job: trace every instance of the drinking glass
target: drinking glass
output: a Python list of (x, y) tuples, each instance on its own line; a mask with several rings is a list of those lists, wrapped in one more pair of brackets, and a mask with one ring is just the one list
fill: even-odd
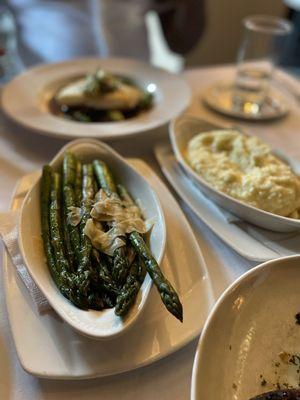
[(273, 16), (251, 16), (243, 19), (244, 31), (244, 36), (238, 53), (237, 62), (237, 69), (234, 86), (233, 95), (233, 107), (237, 110), (247, 113), (258, 114), (262, 106), (267, 100), (268, 92), (273, 71), (276, 64), (282, 52), (287, 37), (292, 30), (292, 24), (287, 20)]

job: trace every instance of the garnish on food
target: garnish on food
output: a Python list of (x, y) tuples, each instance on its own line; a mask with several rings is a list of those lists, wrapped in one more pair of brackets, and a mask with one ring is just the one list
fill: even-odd
[(76, 306), (82, 309), (91, 309), (100, 310), (114, 307), (116, 315), (124, 317), (133, 305), (147, 272), (148, 272), (158, 290), (162, 300), (168, 310), (182, 322), (182, 305), (175, 290), (164, 276), (148, 247), (145, 235), (150, 231), (155, 221), (151, 219), (145, 220), (140, 209), (131, 197), (124, 186), (115, 184), (109, 168), (104, 162), (97, 160), (89, 164), (82, 164), (72, 153), (68, 152), (64, 156), (62, 173), (55, 172), (49, 165), (44, 166), (41, 183), (41, 215), (42, 235), (47, 263), (54, 281), (63, 295)]
[(118, 76), (98, 68), (96, 72), (75, 80), (59, 89), (54, 98), (51, 104), (54, 111), (71, 119), (82, 122), (94, 122), (119, 121), (133, 117), (150, 108), (153, 104), (153, 95), (147, 91), (140, 88), (135, 82), (128, 78)]

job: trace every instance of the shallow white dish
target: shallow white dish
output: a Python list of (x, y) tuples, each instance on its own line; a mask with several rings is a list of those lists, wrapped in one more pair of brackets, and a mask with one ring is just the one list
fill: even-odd
[(205, 196), (194, 182), (176, 160), (170, 144), (160, 144), (155, 149), (155, 155), (165, 176), (176, 192), (184, 202), (188, 205), (195, 215), (199, 217), (208, 227), (230, 247), (243, 257), (249, 260), (261, 262), (300, 253), (300, 232), (274, 232), (260, 228), (240, 219), (232, 214), (226, 211)]
[[(147, 274), (141, 288), (135, 304), (125, 318), (121, 318), (115, 315), (114, 309), (108, 309), (101, 311), (90, 310), (86, 311), (78, 308), (72, 304), (60, 293), (53, 280), (46, 264), (41, 235), (40, 212), (40, 179), (31, 189), (26, 196), (21, 209), (19, 231), (19, 245), (22, 256), (30, 274), (53, 308), (67, 323), (80, 333), (89, 337), (99, 339), (108, 339), (124, 332), (136, 319), (140, 315), (148, 297), (152, 284), (151, 277)], [(61, 168), (64, 154), (67, 150), (71, 151), (83, 162), (90, 162), (95, 159), (100, 159), (108, 164), (116, 181), (124, 184), (135, 199), (140, 199), (146, 218), (154, 218), (155, 222), (149, 237), (149, 246), (152, 253), (159, 264), (162, 260), (165, 248), (166, 232), (164, 217), (158, 198), (152, 189), (142, 176), (138, 173), (122, 158), (107, 145), (92, 139), (79, 139), (64, 146), (49, 164), (56, 170)]]
[[(2, 106), (5, 113), (12, 119), (18, 123), (41, 134), (65, 138), (93, 137), (103, 139), (112, 139), (129, 136), (134, 134), (156, 128), (164, 124), (184, 110), (189, 104), (191, 96), (189, 87), (181, 77), (137, 60), (116, 58), (87, 58), (69, 61), (61, 63), (41, 65), (28, 70), (11, 81), (4, 89), (2, 95)], [(154, 91), (154, 105), (152, 109), (134, 118), (121, 122), (99, 123), (83, 123), (67, 120), (52, 114), (49, 110), (49, 101), (58, 88), (66, 81), (73, 77), (77, 77), (95, 71), (98, 67), (133, 78), (143, 89), (150, 86)]]
[[(146, 164), (140, 160), (130, 160), (130, 164), (145, 178), (158, 194), (164, 211), (168, 233), (168, 239), (165, 256), (161, 266), (163, 271), (179, 290), (179, 294), (184, 307), (184, 324), (180, 323), (166, 311), (155, 289), (151, 291), (143, 313), (131, 329), (115, 339), (104, 341), (95, 341), (79, 335), (64, 322), (53, 312), (42, 315), (38, 313), (24, 285), (6, 253), (4, 259), (4, 282), (9, 320), (18, 356), (22, 366), (28, 373), (44, 378), (57, 379), (78, 379), (98, 377), (116, 374), (138, 368), (151, 363), (177, 350), (199, 335), (208, 314), (214, 302), (210, 280), (204, 260), (194, 235), (182, 211), (164, 184)], [(24, 177), (17, 186), (12, 203), (12, 209), (16, 210), (20, 208), (25, 194), (39, 175), (35, 177)]]
[[(264, 263), (246, 273), (232, 284), (222, 295), (211, 312), (207, 320), (200, 339), (193, 367), (191, 395), (192, 400), (212, 399), (217, 400), (246, 400), (261, 393), (276, 389), (277, 383), (284, 388), (284, 383), (295, 387), (299, 387), (299, 377), (298, 366), (288, 361), (292, 355), (300, 355), (300, 326), (296, 322), (295, 316), (300, 310), (300, 295), (299, 291), (300, 271), (300, 255), (275, 260)], [(282, 356), (286, 353), (290, 354), (285, 362)]]
[[(171, 142), (174, 153), (177, 160), (183, 167), (192, 179), (196, 182), (203, 193), (218, 204), (218, 205), (236, 215), (242, 219), (263, 228), (279, 232), (287, 232), (300, 230), (300, 220), (279, 216), (259, 209), (241, 202), (215, 189), (211, 186), (203, 179), (190, 167), (185, 158), (185, 154), (188, 142), (194, 135), (214, 129), (219, 129), (221, 127), (188, 115), (183, 115), (171, 121), (169, 129)], [(295, 171), (295, 166), (298, 166), (297, 170), (299, 171), (299, 164), (294, 160), (291, 166)], [(286, 162), (289, 159), (284, 157)]]

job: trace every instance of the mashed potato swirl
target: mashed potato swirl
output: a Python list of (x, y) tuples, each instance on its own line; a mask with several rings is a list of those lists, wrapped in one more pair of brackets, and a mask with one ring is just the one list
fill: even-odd
[(216, 130), (205, 133), (201, 133), (195, 136), (189, 141), (186, 155), (189, 165), (208, 183), (216, 189), (234, 198), (257, 208), (279, 215), (294, 218), (299, 218), (300, 200), (300, 181), (288, 165), (272, 154), (269, 146), (254, 136), (246, 136), (235, 130)]

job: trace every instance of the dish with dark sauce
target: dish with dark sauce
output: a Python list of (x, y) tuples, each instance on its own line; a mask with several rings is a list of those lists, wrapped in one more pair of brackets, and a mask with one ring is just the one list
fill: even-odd
[(270, 392), (265, 393), (252, 398), (249, 400), (300, 400), (300, 389), (289, 389), (285, 390), (278, 390)]
[(84, 77), (77, 78), (61, 87), (50, 101), (49, 106), (51, 112), (56, 115), (64, 118), (79, 122), (91, 123), (123, 121), (137, 116), (153, 107), (154, 99), (153, 92), (140, 87), (133, 79), (126, 77), (112, 74), (99, 68), (95, 73), (89, 74)]

